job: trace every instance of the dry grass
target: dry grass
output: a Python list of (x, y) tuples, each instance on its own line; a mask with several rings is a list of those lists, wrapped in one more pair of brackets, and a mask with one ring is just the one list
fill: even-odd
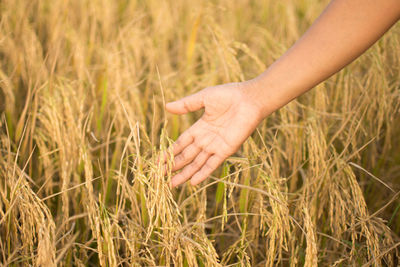
[(157, 160), (158, 153), (199, 117), (198, 113), (180, 117), (164, 114), (164, 100), (173, 100), (210, 85), (247, 79), (259, 74), (291, 45), (319, 14), (327, 2), (314, 0), (294, 1), (200, 1), (168, 0), (164, 1), (50, 0), (2, 0), (0, 7), (0, 264), (7, 266), (161, 266), (394, 266), (399, 264), (400, 250), (400, 153), (400, 78), (400, 29), (398, 25), (355, 63), (265, 120), (237, 154), (225, 162), (222, 168), (200, 186), (185, 185), (171, 192)]

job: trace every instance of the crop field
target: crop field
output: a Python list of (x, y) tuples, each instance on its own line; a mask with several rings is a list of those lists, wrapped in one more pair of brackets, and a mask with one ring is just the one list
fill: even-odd
[(396, 25), (366, 53), (339, 73), (266, 118), (241, 148), (207, 179), (195, 187), (189, 183), (170, 189), (171, 170), (165, 174), (159, 158), (182, 132), (201, 116), (201, 111), (180, 116), (166, 113), (165, 104), (209, 86), (253, 79), (283, 54), (307, 30), (329, 1), (309, 0), (285, 1), (221, 0), (206, 1), (196, 0), (0, 0), (0, 266), (399, 266), (400, 255), (400, 24)]

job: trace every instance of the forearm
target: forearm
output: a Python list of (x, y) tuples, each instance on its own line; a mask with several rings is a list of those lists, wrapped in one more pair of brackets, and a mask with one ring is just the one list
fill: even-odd
[(264, 73), (252, 80), (249, 92), (260, 107), (262, 116), (265, 117), (337, 72), (360, 55), (379, 39), (400, 17), (400, 0), (333, 0), (321, 15), (301, 38), (279, 59), (268, 68)]

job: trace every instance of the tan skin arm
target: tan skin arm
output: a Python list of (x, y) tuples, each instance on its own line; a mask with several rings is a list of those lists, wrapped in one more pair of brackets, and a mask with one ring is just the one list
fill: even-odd
[(241, 145), (250, 135), (265, 117), (337, 72), (355, 59), (371, 46), (392, 26), (400, 19), (400, 0), (333, 0), (303, 36), (280, 58), (275, 62), (263, 73), (254, 79), (240, 83), (231, 83), (205, 88), (197, 93), (166, 105), (167, 111), (176, 114), (183, 114), (204, 108), (204, 114), (200, 119), (180, 136), (173, 146), (174, 162), (173, 171), (183, 170), (171, 178), (171, 187), (177, 186), (191, 178), (191, 185), (196, 185), (205, 179), (228, 157), (237, 151)]

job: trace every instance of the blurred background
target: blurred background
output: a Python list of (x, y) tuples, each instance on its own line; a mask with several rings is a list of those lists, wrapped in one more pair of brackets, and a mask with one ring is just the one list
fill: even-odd
[(329, 1), (314, 0), (282, 1), (118, 0), (1, 0), (0, 5), (0, 264), (6, 266), (320, 266), (398, 266), (400, 253), (400, 127), (400, 26), (396, 25), (364, 55), (339, 73), (267, 118), (237, 153), (200, 186), (184, 185), (171, 191), (167, 184), (172, 174), (165, 175), (156, 159), (160, 153), (200, 116), (201, 112), (178, 117), (165, 113), (164, 103), (187, 95), (208, 86), (251, 79), (262, 72), (294, 43), (319, 15)]

